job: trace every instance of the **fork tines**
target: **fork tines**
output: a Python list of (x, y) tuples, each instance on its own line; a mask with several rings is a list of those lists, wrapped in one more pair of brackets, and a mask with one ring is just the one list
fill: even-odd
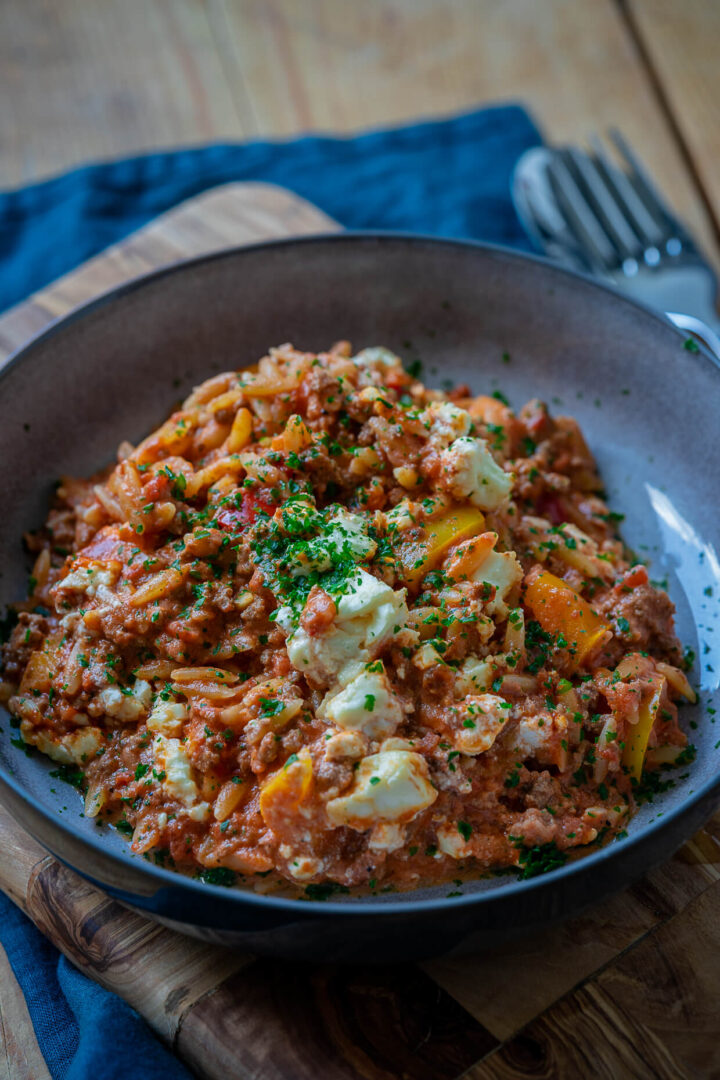
[(612, 130), (610, 137), (624, 168), (614, 162), (597, 136), (591, 139), (589, 152), (570, 147), (555, 151), (548, 165), (548, 177), (555, 196), (591, 270), (602, 273), (620, 269), (627, 277), (636, 274), (641, 263), (652, 268), (667, 256), (677, 256), (691, 247), (687, 233), (670, 212), (626, 141), (618, 131)]

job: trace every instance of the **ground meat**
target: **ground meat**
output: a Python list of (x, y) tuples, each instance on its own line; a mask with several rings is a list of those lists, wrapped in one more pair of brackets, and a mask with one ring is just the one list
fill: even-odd
[(10, 682), (18, 682), (32, 652), (40, 646), (48, 629), (48, 624), (45, 617), (38, 614), (22, 612), (18, 617), (18, 621), (12, 632), (9, 640), (3, 648), (3, 677)]
[(548, 806), (553, 806), (558, 802), (561, 795), (561, 785), (547, 770), (535, 775), (525, 800), (527, 806), (542, 809)]
[(315, 766), (314, 771), (318, 784), (319, 789), (325, 793), (339, 793), (347, 788), (351, 784), (353, 773), (352, 766), (345, 763), (322, 760)]
[(629, 593), (610, 593), (604, 602), (598, 603), (598, 611), (613, 620), (621, 652), (626, 652), (630, 647), (634, 650), (659, 654), (673, 663), (681, 662), (681, 652), (674, 628), (673, 619), (675, 607), (666, 593), (647, 584), (637, 586)]
[(521, 408), (518, 414), (518, 419), (525, 428), (528, 434), (535, 442), (539, 442), (550, 437), (555, 430), (556, 426), (549, 413), (547, 405), (538, 399), (532, 399)]
[(558, 824), (546, 810), (530, 808), (516, 820), (512, 828), (513, 834), (522, 837), (523, 844), (527, 847), (546, 844), (556, 840), (559, 830)]
[(269, 731), (262, 739), (259, 746), (256, 749), (254, 763), (259, 765), (266, 766), (275, 760), (278, 755), (279, 746), (274, 734)]

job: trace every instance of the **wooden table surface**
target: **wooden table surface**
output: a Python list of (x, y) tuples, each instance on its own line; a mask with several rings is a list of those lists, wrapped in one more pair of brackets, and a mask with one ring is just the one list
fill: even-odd
[[(295, 134), (309, 129), (346, 132), (513, 99), (527, 103), (549, 140), (577, 140), (617, 123), (720, 267), (720, 73), (720, 2), (716, 0), (92, 0), (0, 0), (0, 189), (25, 184), (87, 161), (177, 145)], [(480, 970), (462, 961), (436, 962), (425, 973), (496, 1040), (490, 1058), (470, 1070), (471, 1077), (703, 1077), (720, 1076), (713, 1036), (720, 1026), (718, 824), (713, 825), (700, 843), (593, 916), (583, 916), (541, 938), (485, 959)], [(28, 1028), (27, 1010), (4, 957), (0, 958), (0, 1077), (16, 1080), (18, 1057), (12, 1065), (12, 1033)], [(268, 965), (251, 989), (281, 1001), (288, 992), (284, 966)], [(14, 1050), (29, 1055), (23, 1076), (36, 1080), (47, 1075), (32, 1045)], [(426, 1067), (423, 1076), (455, 1075), (449, 1067)], [(383, 1078), (400, 1075), (388, 1063)]]
[(85, 161), (182, 144), (294, 134), (305, 130), (346, 131), (471, 108), (485, 102), (515, 99), (528, 103), (550, 140), (581, 140), (591, 132), (618, 123), (660, 181), (665, 191), (720, 264), (720, 69), (720, 3), (716, 0), (92, 0), (1, 0), (0, 23), (0, 189), (22, 184)]
[[(556, 927), (544, 928), (478, 957), (442, 958), (419, 965), (369, 969), (337, 968), (252, 957), (185, 938), (125, 909), (51, 857), (0, 807), (0, 887), (79, 968), (132, 1004), (202, 1080), (570, 1080), (707, 1080), (720, 1076), (720, 964), (720, 812), (667, 863), (622, 893)], [(191, 199), (0, 318), (0, 361), (54, 319), (126, 279), (184, 257), (265, 238), (330, 230), (337, 226), (315, 208), (282, 189), (260, 184), (228, 184)], [(0, 1080), (48, 1080), (24, 998), (0, 946)]]

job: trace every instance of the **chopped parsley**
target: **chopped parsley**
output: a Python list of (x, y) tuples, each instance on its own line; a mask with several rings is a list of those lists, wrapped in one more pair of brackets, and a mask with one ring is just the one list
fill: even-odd
[(547, 873), (563, 866), (567, 860), (567, 854), (560, 850), (554, 842), (529, 847), (525, 846), (521, 838), (515, 842), (519, 853), (518, 861), (521, 868), (520, 879), (524, 880)]

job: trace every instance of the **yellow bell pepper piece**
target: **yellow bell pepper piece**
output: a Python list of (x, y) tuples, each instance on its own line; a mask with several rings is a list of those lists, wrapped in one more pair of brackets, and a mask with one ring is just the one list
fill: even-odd
[(273, 830), (282, 834), (284, 823), (296, 819), (300, 806), (309, 796), (313, 781), (312, 759), (306, 749), (296, 757), (292, 755), (284, 765), (270, 777), (262, 787), (260, 795), (260, 810), (265, 821)]
[(253, 420), (251, 412), (246, 408), (242, 406), (237, 412), (234, 418), (230, 434), (227, 443), (227, 449), (229, 454), (239, 453), (251, 440), (252, 434)]
[(421, 537), (401, 542), (397, 550), (398, 559), (401, 566), (404, 580), (410, 585), (416, 584), (437, 565), (449, 547), (482, 531), (485, 523), (484, 515), (475, 507), (469, 505), (451, 508), (436, 519), (426, 523)]
[(638, 722), (630, 727), (630, 731), (626, 737), (622, 760), (625, 767), (634, 779), (640, 780), (642, 773), (648, 742), (660, 705), (661, 696), (666, 682), (665, 677), (660, 677), (653, 689), (651, 697), (640, 705)]
[(578, 593), (563, 581), (548, 571), (542, 571), (527, 584), (525, 594), (525, 603), (543, 630), (555, 636), (562, 635), (566, 643), (563, 647), (567, 649), (573, 671), (577, 669), (595, 646), (611, 628), (601, 619)]

